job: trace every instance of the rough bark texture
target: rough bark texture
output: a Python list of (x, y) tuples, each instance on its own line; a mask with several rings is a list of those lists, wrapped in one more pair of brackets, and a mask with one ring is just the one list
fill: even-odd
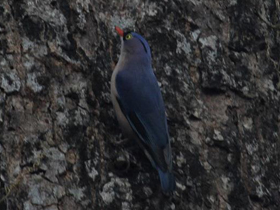
[[(280, 53), (279, 0), (229, 0), (123, 1), (83, 0), (1, 0), (0, 7), (0, 185), (0, 209), (14, 210), (18, 209), (31, 210), (37, 209), (52, 210), (109, 209), (185, 209), (280, 209), (280, 100), (279, 65)], [(132, 142), (117, 144), (123, 138), (115, 118), (109, 94), (110, 78), (120, 51), (120, 42), (114, 30), (114, 25), (137, 31), (147, 39), (152, 49), (153, 66), (161, 86), (168, 116), (177, 184), (177, 189), (173, 197), (167, 198), (162, 195), (157, 174), (141, 150)]]

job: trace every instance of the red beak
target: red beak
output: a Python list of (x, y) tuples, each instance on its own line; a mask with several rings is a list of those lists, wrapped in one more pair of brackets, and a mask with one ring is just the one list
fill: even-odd
[(115, 28), (116, 32), (120, 35), (119, 36), (123, 37), (124, 33), (122, 29), (117, 26), (115, 26)]

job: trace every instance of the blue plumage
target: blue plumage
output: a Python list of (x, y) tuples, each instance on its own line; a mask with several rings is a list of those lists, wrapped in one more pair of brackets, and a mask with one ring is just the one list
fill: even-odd
[(138, 139), (138, 142), (143, 149), (155, 168), (158, 170), (162, 188), (165, 193), (171, 193), (175, 188), (175, 181), (172, 169), (172, 158), (167, 123), (165, 113), (165, 108), (159, 87), (151, 65), (151, 55), (150, 48), (146, 40), (141, 36), (134, 32), (129, 33), (123, 33), (122, 47), (121, 56), (112, 76), (111, 87), (112, 100), (117, 114), (118, 119), (123, 129), (127, 133), (131, 133), (130, 136)]
[(145, 50), (149, 58), (150, 56), (151, 58), (151, 53), (149, 45), (145, 39), (140, 35), (134, 32), (131, 33), (133, 36), (134, 37), (138, 39), (143, 43), (144, 47)]

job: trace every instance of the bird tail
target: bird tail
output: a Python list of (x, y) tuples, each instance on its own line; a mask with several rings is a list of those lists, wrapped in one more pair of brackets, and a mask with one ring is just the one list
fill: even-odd
[(157, 169), (158, 171), (161, 183), (162, 191), (163, 189), (164, 194), (168, 194), (168, 195), (172, 193), (175, 189), (176, 186), (175, 182), (175, 178), (173, 173), (168, 171), (164, 172), (160, 169), (159, 168)]

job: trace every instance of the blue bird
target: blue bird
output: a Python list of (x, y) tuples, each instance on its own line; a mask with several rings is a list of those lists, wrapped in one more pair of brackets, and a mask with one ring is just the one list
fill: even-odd
[(112, 75), (111, 80), (111, 95), (112, 101), (116, 114), (119, 123), (125, 136), (131, 139), (135, 139), (143, 150), (155, 169), (157, 169), (160, 178), (162, 190), (166, 194), (172, 193), (175, 189), (175, 179), (173, 174), (172, 155), (170, 143), (164, 103), (158, 84), (151, 65), (151, 53), (150, 48), (146, 40), (140, 35), (134, 32), (128, 32), (124, 33), (123, 30), (116, 26), (116, 31), (121, 37), (122, 44), (121, 47), (121, 55)]

